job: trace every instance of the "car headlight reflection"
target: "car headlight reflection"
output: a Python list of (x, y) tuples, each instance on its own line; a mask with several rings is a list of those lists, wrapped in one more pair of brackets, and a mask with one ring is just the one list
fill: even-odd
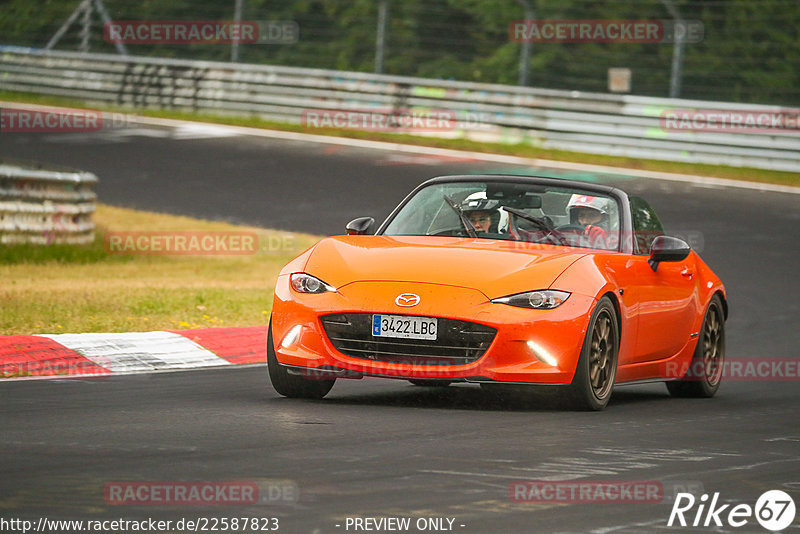
[(319, 279), (306, 273), (293, 273), (290, 278), (292, 288), (299, 293), (316, 293), (335, 292), (337, 289)]
[(492, 303), (500, 303), (519, 307), (535, 309), (551, 309), (556, 308), (565, 302), (571, 294), (568, 292), (553, 290), (537, 290), (516, 294), (491, 300)]

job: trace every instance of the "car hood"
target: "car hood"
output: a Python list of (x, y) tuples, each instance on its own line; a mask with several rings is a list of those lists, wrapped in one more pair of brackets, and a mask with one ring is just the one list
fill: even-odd
[(490, 239), (475, 239), (452, 237), (412, 236), (338, 236), (324, 239), (315, 246), (305, 267), (305, 271), (338, 288), (354, 282), (367, 281), (388, 281), (430, 283), (472, 288), (480, 291), (490, 299), (524, 291), (548, 288), (563, 271), (588, 252), (566, 247)]

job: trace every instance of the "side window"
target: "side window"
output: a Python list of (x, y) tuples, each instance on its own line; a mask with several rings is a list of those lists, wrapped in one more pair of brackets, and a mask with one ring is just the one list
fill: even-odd
[(637, 254), (642, 254), (649, 255), (652, 241), (656, 237), (664, 234), (662, 225), (655, 212), (652, 208), (644, 199), (637, 197), (629, 197), (632, 216), (635, 246)]

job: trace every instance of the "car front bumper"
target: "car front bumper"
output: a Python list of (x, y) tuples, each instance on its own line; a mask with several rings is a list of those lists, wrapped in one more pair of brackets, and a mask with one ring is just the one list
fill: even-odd
[[(559, 308), (548, 310), (535, 310), (493, 303), (482, 293), (474, 289), (436, 284), (385, 281), (359, 282), (340, 287), (336, 292), (316, 294), (300, 294), (290, 288), (288, 274), (278, 278), (274, 297), (272, 319), (272, 337), (278, 361), (301, 375), (321, 378), (375, 376), (402, 379), (443, 379), (456, 381), (553, 384), (569, 384), (573, 379), (590, 315), (595, 305), (594, 298), (573, 293)], [(337, 313), (372, 313), (444, 318), (481, 324), (494, 328), (497, 332), (482, 356), (473, 362), (464, 364), (418, 364), (400, 355), (395, 361), (377, 361), (361, 357), (349, 356), (337, 350), (322, 325), (321, 317)], [(413, 293), (421, 296), (418, 306), (402, 308), (395, 304), (395, 298), (401, 293)]]

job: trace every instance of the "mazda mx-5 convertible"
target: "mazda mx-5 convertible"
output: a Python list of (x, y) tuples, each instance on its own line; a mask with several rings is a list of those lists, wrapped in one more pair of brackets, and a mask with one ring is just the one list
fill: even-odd
[(267, 343), (269, 376), (276, 391), (287, 397), (321, 398), (329, 392), (337, 378), (379, 377), (409, 380), (416, 385), (444, 386), (454, 382), (477, 383), (489, 390), (547, 386), (578, 409), (603, 410), (616, 384), (663, 380), (673, 396), (712, 397), (718, 389), (722, 375), (727, 304), (723, 283), (683, 240), (663, 235), (661, 223), (648, 202), (612, 187), (546, 178), (494, 175), (436, 177), (419, 185), (375, 231), (373, 218), (361, 217), (346, 225), (347, 235), (325, 238), (286, 265), (278, 275)]

